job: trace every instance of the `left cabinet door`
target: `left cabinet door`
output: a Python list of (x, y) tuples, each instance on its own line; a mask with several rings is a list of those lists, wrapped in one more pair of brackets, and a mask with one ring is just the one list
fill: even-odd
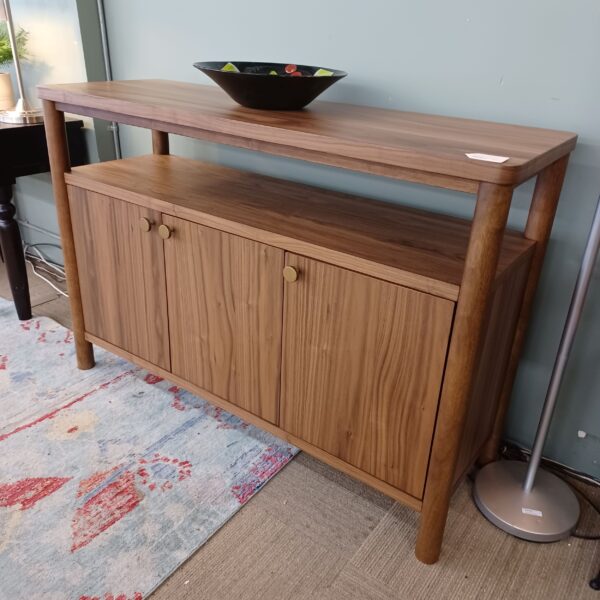
[(163, 243), (157, 232), (161, 215), (155, 211), (93, 192), (69, 186), (69, 198), (86, 332), (166, 370), (170, 370), (169, 338)]

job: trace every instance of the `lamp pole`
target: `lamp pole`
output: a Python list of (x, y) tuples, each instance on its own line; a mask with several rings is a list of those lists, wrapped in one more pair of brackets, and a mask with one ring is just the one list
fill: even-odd
[(563, 376), (592, 277), (595, 263), (600, 246), (600, 198), (599, 198), (576, 284), (550, 382), (544, 406), (532, 450), (524, 486), (525, 492), (531, 492), (534, 486), (536, 476), (541, 459), (543, 447), (547, 436)]

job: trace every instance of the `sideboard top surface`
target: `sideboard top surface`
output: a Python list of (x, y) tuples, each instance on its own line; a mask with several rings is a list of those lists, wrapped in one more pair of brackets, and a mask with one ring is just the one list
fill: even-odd
[[(39, 98), (55, 102), (61, 110), (208, 140), (331, 165), (471, 192), (475, 192), (478, 181), (517, 186), (574, 149), (578, 137), (573, 133), (537, 128), (320, 101), (301, 111), (261, 111), (238, 106), (217, 87), (162, 80), (135, 80), (131, 81), (97, 82), (38, 86)], [(509, 157), (503, 164), (470, 159), (465, 153), (476, 153)]]
[[(350, 258), (341, 265), (453, 300), (457, 298), (462, 278), (470, 231), (470, 222), (457, 218), (364, 198), (169, 155), (164, 156), (150, 155), (77, 167), (65, 176), (68, 184), (131, 202), (299, 253), (314, 255), (314, 248), (321, 248)], [(535, 243), (508, 229), (504, 236), (497, 272), (498, 277), (529, 254)], [(332, 255), (320, 255), (316, 258), (333, 261)], [(385, 265), (385, 270), (373, 271), (379, 265)]]

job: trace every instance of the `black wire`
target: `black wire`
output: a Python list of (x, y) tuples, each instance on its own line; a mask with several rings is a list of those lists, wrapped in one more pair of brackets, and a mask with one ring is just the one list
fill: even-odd
[[(555, 467), (550, 467), (550, 470), (557, 476), (570, 486), (572, 490), (590, 506), (591, 506), (598, 515), (600, 515), (600, 506), (595, 503), (588, 495), (577, 487), (573, 485), (559, 469)], [(585, 540), (600, 540), (600, 534), (591, 534), (581, 533), (576, 530), (571, 535), (573, 537)]]

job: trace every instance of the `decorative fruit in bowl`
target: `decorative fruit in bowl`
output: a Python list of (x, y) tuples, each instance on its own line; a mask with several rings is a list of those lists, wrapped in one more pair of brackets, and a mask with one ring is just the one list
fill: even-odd
[(228, 62), (198, 62), (193, 65), (211, 78), (234, 100), (243, 106), (260, 109), (275, 110), (298, 110), (305, 107), (326, 89), (347, 75), (344, 71), (313, 66), (278, 63), (236, 61)]

